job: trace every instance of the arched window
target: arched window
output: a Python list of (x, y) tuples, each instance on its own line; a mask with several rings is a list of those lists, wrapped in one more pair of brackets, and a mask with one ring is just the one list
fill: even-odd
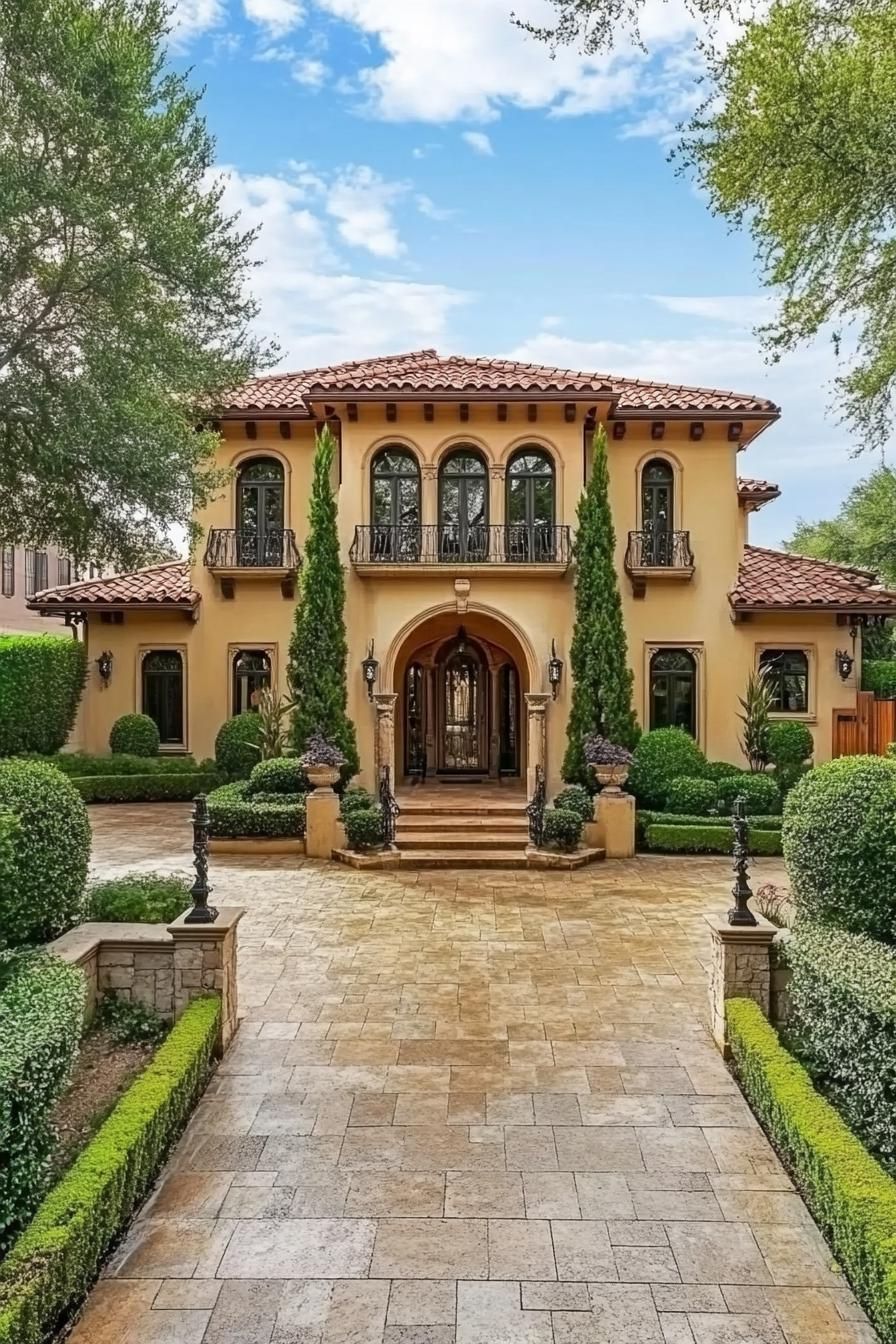
[(284, 562), (284, 472), (282, 464), (276, 458), (255, 458), (240, 466), (237, 482), (237, 548), (238, 564), (242, 566), (281, 566)]
[(657, 458), (645, 463), (641, 473), (641, 524), (643, 536), (643, 564), (650, 566), (668, 566), (673, 563), (674, 495), (674, 480), (673, 469), (667, 461)]
[(184, 745), (184, 678), (183, 659), (181, 653), (175, 650), (152, 650), (144, 656), (142, 664), (142, 711), (156, 722), (162, 745)]
[(510, 461), (506, 481), (507, 559), (519, 561), (549, 561), (554, 555), (555, 480), (552, 460), (545, 452), (534, 447), (527, 447), (516, 453)]
[(371, 475), (371, 559), (415, 560), (420, 555), (420, 477), (417, 462), (412, 453), (399, 447), (388, 447), (379, 452), (373, 460)]
[(687, 649), (670, 648), (653, 652), (650, 663), (650, 702), (649, 707), (650, 729), (675, 726), (683, 728), (693, 736), (697, 735), (696, 661)]
[(764, 675), (771, 692), (771, 711), (779, 713), (807, 713), (809, 705), (809, 671), (807, 654), (801, 649), (765, 649), (759, 655), (759, 669)]
[(255, 709), (253, 698), (256, 692), (270, 685), (271, 681), (271, 659), (267, 652), (261, 649), (241, 649), (234, 653), (232, 663), (232, 692), (231, 713), (235, 715)]
[(441, 464), (439, 475), (439, 525), (440, 555), (442, 559), (472, 562), (486, 560), (488, 556), (488, 478), (485, 463), (472, 449), (463, 448), (451, 453)]

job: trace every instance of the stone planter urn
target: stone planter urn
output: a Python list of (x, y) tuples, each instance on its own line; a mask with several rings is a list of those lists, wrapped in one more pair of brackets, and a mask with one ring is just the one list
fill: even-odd
[(340, 779), (340, 771), (338, 767), (323, 765), (310, 765), (302, 768), (314, 790), (331, 788)]
[(595, 778), (601, 787), (602, 791), (619, 793), (629, 777), (630, 768), (628, 764), (613, 765), (607, 764), (594, 764), (592, 768)]

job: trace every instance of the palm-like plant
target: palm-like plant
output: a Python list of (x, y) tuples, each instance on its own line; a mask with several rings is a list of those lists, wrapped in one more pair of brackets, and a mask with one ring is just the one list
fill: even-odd
[(289, 754), (287, 746), (290, 731), (284, 721), (294, 708), (294, 701), (286, 698), (268, 686), (256, 692), (252, 698), (252, 702), (257, 711), (261, 733), (260, 741), (257, 745), (261, 759), (270, 759)]

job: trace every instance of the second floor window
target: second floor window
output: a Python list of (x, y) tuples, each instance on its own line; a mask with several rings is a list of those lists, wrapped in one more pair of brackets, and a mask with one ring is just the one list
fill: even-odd
[(657, 458), (646, 463), (641, 472), (641, 516), (643, 564), (650, 566), (667, 566), (673, 564), (674, 492), (674, 480), (672, 467), (667, 461)]
[(508, 559), (534, 561), (550, 559), (554, 548), (555, 488), (553, 463), (546, 453), (536, 448), (526, 448), (515, 454), (508, 467), (506, 486), (506, 510)]
[(420, 544), (420, 480), (417, 462), (411, 453), (404, 449), (396, 447), (383, 449), (374, 459), (371, 474), (372, 559), (392, 558), (416, 559)]
[(258, 458), (245, 463), (240, 469), (237, 482), (237, 563), (242, 566), (278, 566), (283, 564), (284, 548), (284, 473), (282, 464), (274, 458)]
[(70, 584), (72, 580), (72, 569), (71, 560), (67, 557), (59, 556), (57, 560), (57, 581), (58, 585), (63, 586)]
[(489, 552), (488, 539), (488, 477), (484, 461), (471, 449), (459, 449), (444, 459), (439, 472), (439, 539), (440, 555), (443, 560), (459, 559), (467, 561), (486, 560)]
[(759, 656), (759, 669), (764, 675), (772, 693), (771, 711), (775, 713), (809, 713), (809, 676), (808, 657), (804, 650), (794, 649), (764, 649)]
[(5, 598), (14, 596), (15, 590), (15, 551), (13, 547), (3, 547), (0, 557), (0, 569), (2, 569), (2, 578), (0, 578), (0, 586), (2, 586), (2, 594)]
[(30, 597), (48, 586), (48, 573), (47, 552), (30, 549), (25, 549), (25, 590), (26, 596)]

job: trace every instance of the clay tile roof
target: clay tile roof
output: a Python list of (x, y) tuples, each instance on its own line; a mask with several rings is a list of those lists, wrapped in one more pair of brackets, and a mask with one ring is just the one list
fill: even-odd
[(232, 396), (229, 412), (279, 411), (311, 415), (309, 400), (323, 396), (386, 394), (403, 395), (432, 393), (534, 395), (588, 394), (615, 403), (615, 414), (673, 411), (732, 413), (777, 416), (778, 408), (769, 400), (738, 393), (636, 380), (502, 359), (441, 356), (432, 348), (418, 351), (351, 362), (297, 372), (267, 375), (249, 381)]
[(199, 595), (191, 586), (188, 560), (176, 560), (109, 577), (82, 581), (41, 591), (33, 596), (27, 604), (30, 609), (79, 609), (92, 607), (151, 606), (173, 606), (191, 608), (199, 604)]
[(770, 499), (777, 498), (782, 494), (778, 485), (763, 479), (740, 477), (738, 481), (738, 496), (745, 498), (753, 498), (762, 497)]
[(740, 563), (737, 581), (728, 598), (734, 610), (779, 610), (896, 611), (896, 593), (881, 588), (873, 572), (788, 553), (747, 545)]

